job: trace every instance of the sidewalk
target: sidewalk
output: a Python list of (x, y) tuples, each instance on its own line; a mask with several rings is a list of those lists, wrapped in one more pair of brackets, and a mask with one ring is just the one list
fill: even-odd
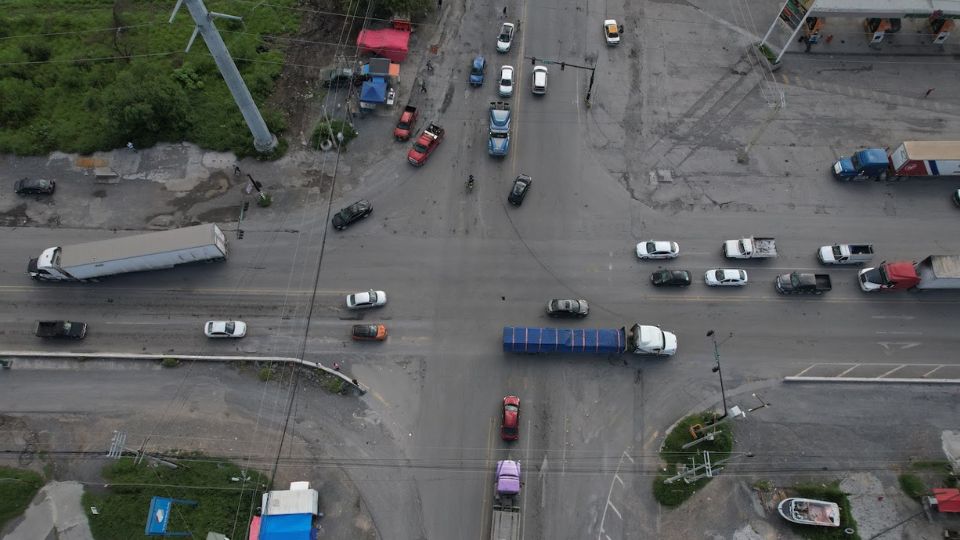
[(38, 495), (24, 513), (23, 520), (3, 540), (35, 540), (53, 537), (62, 540), (94, 540), (81, 502), (83, 487), (79, 482), (51, 482), (42, 487)]

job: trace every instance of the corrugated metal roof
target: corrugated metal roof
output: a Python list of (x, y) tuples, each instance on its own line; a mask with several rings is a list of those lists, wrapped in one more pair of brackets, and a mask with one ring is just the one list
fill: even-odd
[(313, 489), (298, 490), (285, 490), (271, 491), (263, 495), (262, 508), (263, 515), (276, 515), (299, 514), (307, 513), (312, 514), (318, 514), (319, 497), (318, 492)]
[(906, 141), (902, 144), (906, 149), (910, 159), (915, 160), (956, 160), (960, 159), (960, 141)]
[(137, 257), (156, 253), (215, 244), (219, 228), (214, 224), (203, 224), (195, 226), (97, 241), (63, 247), (60, 258), (60, 266), (64, 268), (113, 260)]

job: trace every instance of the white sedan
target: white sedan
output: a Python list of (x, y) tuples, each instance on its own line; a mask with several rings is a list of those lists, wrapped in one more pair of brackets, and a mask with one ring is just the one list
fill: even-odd
[(636, 253), (638, 258), (643, 259), (671, 259), (679, 256), (679, 247), (676, 242), (651, 240), (638, 243), (636, 247)]
[(241, 338), (245, 336), (247, 328), (246, 324), (241, 321), (207, 321), (204, 326), (204, 332), (207, 337), (212, 338)]
[(501, 68), (501, 73), (499, 81), (498, 94), (502, 97), (511, 97), (513, 93), (514, 79), (514, 67), (507, 65)]
[(746, 271), (739, 269), (711, 269), (706, 272), (704, 277), (706, 285), (711, 286), (742, 286), (746, 285), (748, 281), (748, 277)]
[(604, 34), (607, 45), (614, 46), (620, 44), (620, 35), (622, 32), (622, 28), (615, 19), (609, 19), (603, 21), (604, 30)]
[(347, 307), (351, 309), (357, 309), (384, 306), (388, 300), (384, 291), (369, 290), (365, 292), (358, 292), (353, 294), (347, 295), (346, 300)]

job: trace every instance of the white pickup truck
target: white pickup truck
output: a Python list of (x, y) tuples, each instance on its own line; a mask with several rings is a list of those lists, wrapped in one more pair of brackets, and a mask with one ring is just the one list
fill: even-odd
[(874, 250), (872, 245), (868, 244), (840, 244), (836, 245), (819, 247), (818, 258), (822, 264), (829, 265), (852, 265), (857, 264), (861, 265), (869, 262), (873, 258)]
[(727, 258), (740, 259), (751, 259), (772, 258), (777, 256), (775, 243), (775, 239), (771, 237), (748, 237), (750, 238), (735, 239), (725, 241), (723, 247), (724, 254)]

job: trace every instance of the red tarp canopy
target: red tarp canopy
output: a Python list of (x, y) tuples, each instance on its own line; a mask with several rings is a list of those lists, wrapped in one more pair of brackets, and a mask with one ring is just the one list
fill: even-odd
[(960, 490), (956, 489), (936, 488), (933, 491), (936, 499), (938, 508), (940, 512), (949, 512), (951, 513), (960, 512)]
[(357, 44), (361, 52), (372, 53), (389, 59), (394, 62), (402, 62), (407, 56), (409, 49), (408, 45), (410, 32), (393, 29), (381, 29), (379, 30), (361, 30), (357, 40)]

